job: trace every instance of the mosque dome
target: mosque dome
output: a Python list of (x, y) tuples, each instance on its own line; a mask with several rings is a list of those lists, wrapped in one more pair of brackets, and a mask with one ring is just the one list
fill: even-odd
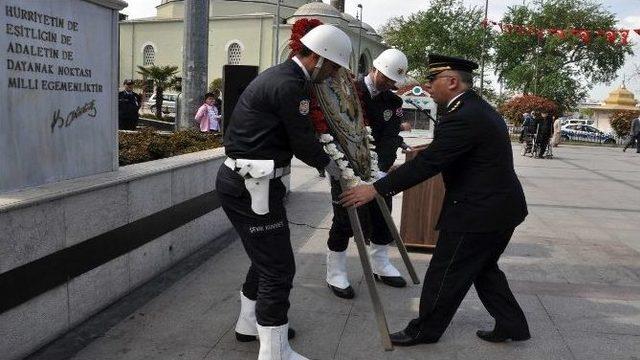
[(351, 15), (347, 13), (342, 13), (342, 15), (343, 19), (347, 21), (349, 24), (350, 25), (359, 25), (359, 20)]
[(297, 19), (302, 18), (317, 18), (326, 23), (335, 23), (341, 21), (345, 21), (341, 13), (334, 7), (332, 5), (321, 2), (313, 2), (302, 5), (298, 8), (294, 13), (292, 17), (287, 21), (290, 23), (294, 23)]
[(331, 17), (342, 18), (341, 13), (334, 7), (328, 4), (321, 2), (312, 2), (301, 6), (294, 12), (294, 16), (299, 17), (307, 17), (316, 16)]
[(377, 33), (374, 28), (370, 25), (366, 23), (363, 22), (362, 25), (363, 29), (365, 29), (366, 30), (368, 34), (377, 35)]

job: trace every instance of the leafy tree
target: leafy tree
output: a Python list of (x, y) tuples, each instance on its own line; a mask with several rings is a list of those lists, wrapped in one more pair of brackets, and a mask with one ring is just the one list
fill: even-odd
[(621, 137), (627, 136), (630, 133), (632, 121), (640, 115), (640, 111), (630, 110), (621, 110), (613, 113), (610, 118), (610, 123), (612, 127), (618, 136)]
[(532, 111), (542, 112), (554, 115), (558, 115), (558, 107), (556, 103), (548, 99), (533, 95), (524, 95), (515, 97), (506, 102), (501, 106), (499, 108), (500, 113), (510, 122), (520, 126), (523, 120), (522, 114), (529, 113)]
[(209, 85), (208, 90), (209, 92), (213, 92), (216, 90), (220, 90), (218, 91), (222, 92), (223, 81), (222, 78), (215, 78)]
[[(633, 53), (630, 45), (612, 44), (608, 43), (605, 38), (592, 32), (590, 41), (585, 44), (580, 38), (566, 31), (563, 37), (546, 34), (544, 36), (528, 35), (515, 32), (504, 32), (495, 39), (495, 63), (501, 77), (510, 89), (527, 94), (536, 94), (556, 101), (562, 110), (575, 108), (578, 102), (585, 97), (594, 84), (610, 81), (624, 64), (625, 55)], [(541, 7), (517, 6), (510, 7), (502, 19), (503, 23), (532, 26), (539, 29), (611, 29), (616, 27), (615, 15), (604, 9), (603, 5), (591, 1), (555, 0), (545, 0)]]
[(397, 48), (408, 56), (410, 73), (419, 81), (423, 83), (427, 74), (427, 66), (426, 57), (428, 53), (438, 53), (453, 56), (460, 56), (479, 63), (481, 58), (483, 37), (488, 34), (486, 48), (490, 48), (492, 36), (481, 25), (484, 16), (483, 10), (477, 7), (468, 8), (464, 6), (462, 0), (430, 0), (430, 9), (412, 14), (407, 17), (403, 16), (392, 18), (382, 27), (381, 33), (387, 44)]
[(164, 90), (169, 89), (176, 88), (176, 86), (180, 84), (180, 80), (176, 75), (178, 71), (178, 67), (169, 65), (167, 66), (159, 66), (153, 65), (145, 67), (143, 66), (138, 66), (138, 73), (142, 75), (144, 79), (153, 81), (155, 86), (156, 98), (156, 103), (155, 112), (158, 119), (162, 119), (162, 114), (163, 96)]

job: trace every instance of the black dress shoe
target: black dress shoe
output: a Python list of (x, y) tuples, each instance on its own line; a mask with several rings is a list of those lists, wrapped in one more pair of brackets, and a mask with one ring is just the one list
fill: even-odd
[(339, 288), (329, 284), (327, 284), (328, 286), (336, 296), (341, 298), (348, 299), (353, 299), (355, 295), (355, 293), (353, 289), (350, 285), (346, 288), (345, 289)]
[(515, 341), (524, 341), (530, 339), (530, 335), (529, 334), (517, 336), (509, 335), (503, 332), (493, 329), (495, 330), (489, 331), (478, 330), (476, 333), (477, 336), (483, 340), (490, 342), (497, 343), (504, 342), (508, 340)]
[(374, 278), (378, 281), (380, 281), (387, 285), (394, 287), (399, 288), (405, 287), (407, 283), (406, 282), (403, 277), (399, 276), (395, 277), (389, 276), (383, 276), (375, 274), (374, 273)]
[[(251, 335), (247, 335), (236, 332), (236, 337), (237, 341), (242, 342), (250, 342), (255, 341), (257, 340), (257, 336)], [(288, 332), (288, 339), (291, 339), (295, 337), (295, 330), (289, 327)]]
[(419, 344), (426, 344), (435, 343), (439, 340), (435, 339), (426, 339), (419, 337), (414, 337), (410, 335), (404, 330), (398, 332), (390, 334), (390, 338), (393, 345), (400, 346), (411, 346)]

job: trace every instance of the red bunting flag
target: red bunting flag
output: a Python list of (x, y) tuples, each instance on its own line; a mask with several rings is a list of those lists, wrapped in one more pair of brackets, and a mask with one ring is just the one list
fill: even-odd
[(580, 31), (579, 36), (583, 42), (584, 44), (588, 44), (590, 41), (590, 36), (589, 31), (585, 30), (581, 30), (583, 31)]
[(617, 38), (617, 34), (616, 34), (612, 31), (610, 30), (605, 32), (605, 36), (608, 43), (609, 42), (610, 44), (614, 44)]
[(614, 29), (599, 29), (595, 30), (581, 29), (557, 29), (553, 28), (549, 29), (537, 28), (531, 25), (513, 24), (504, 23), (492, 21), (485, 19), (481, 23), (481, 27), (486, 28), (492, 26), (498, 26), (502, 32), (508, 34), (513, 33), (523, 35), (537, 36), (539, 38), (543, 38), (546, 36), (555, 36), (561, 39), (565, 39), (569, 34), (577, 37), (585, 44), (589, 44), (594, 36), (598, 37), (602, 37), (610, 44), (629, 45), (628, 35), (632, 31), (640, 36), (640, 28), (631, 30), (623, 29), (618, 30)]
[(619, 32), (621, 39), (621, 41), (620, 41), (622, 45), (626, 45), (628, 44), (628, 40), (629, 30), (622, 30)]

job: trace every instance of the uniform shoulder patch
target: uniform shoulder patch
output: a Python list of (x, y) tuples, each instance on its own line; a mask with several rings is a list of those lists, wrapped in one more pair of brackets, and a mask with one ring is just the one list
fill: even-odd
[(396, 109), (396, 113), (395, 111), (397, 117), (403, 117), (404, 115), (403, 109), (404, 108), (400, 107)]
[(389, 109), (385, 110), (384, 109), (383, 116), (385, 122), (390, 120), (393, 115), (393, 111)]
[(307, 115), (309, 114), (310, 106), (310, 100), (306, 99), (302, 100), (301, 99), (299, 106), (299, 113), (302, 115)]

